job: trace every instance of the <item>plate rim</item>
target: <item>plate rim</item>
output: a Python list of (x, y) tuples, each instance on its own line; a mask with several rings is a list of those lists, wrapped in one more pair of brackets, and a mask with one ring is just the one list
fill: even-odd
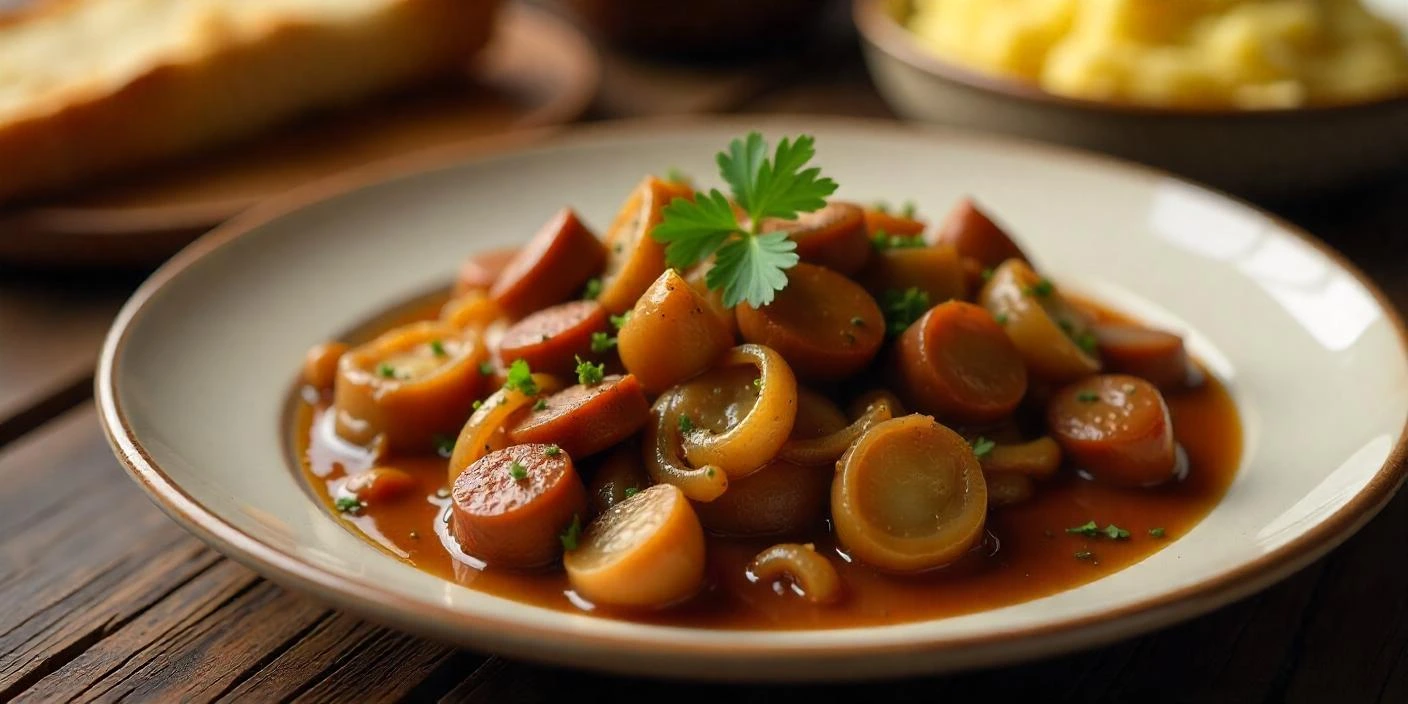
[[(1345, 505), (1284, 545), (1195, 584), (1117, 608), (1042, 624), (910, 642), (855, 646), (831, 644), (753, 645), (745, 636), (727, 647), (581, 633), (423, 602), (387, 590), (370, 580), (333, 574), (244, 532), (195, 499), (166, 474), (138, 439), (118, 399), (117, 369), (133, 324), (159, 290), (190, 266), (267, 223), (317, 203), (384, 182), (515, 152), (524, 147), (540, 150), (629, 136), (686, 134), (695, 129), (733, 125), (741, 129), (813, 126), (978, 144), (996, 149), (1037, 151), (1048, 158), (1081, 162), (1109, 171), (1172, 181), (1250, 210), (1307, 245), (1352, 276), (1371, 295), (1394, 331), (1400, 348), (1408, 352), (1408, 327), (1393, 301), (1351, 261), (1306, 230), (1243, 199), (1155, 168), (1092, 152), (1027, 140), (941, 127), (862, 118), (782, 114), (772, 115), (659, 117), (608, 121), (571, 127), (528, 130), (511, 139), (498, 137), (435, 148), (384, 160), (309, 183), (260, 204), (204, 235), (164, 263), (135, 291), (114, 320), (102, 348), (93, 384), (100, 425), (115, 455), (129, 475), (164, 513), (215, 549), (277, 583), (382, 624), (435, 639), (503, 653), (528, 660), (628, 674), (642, 674), (642, 663), (627, 657), (604, 663), (592, 650), (652, 657), (651, 675), (739, 681), (815, 681), (933, 673), (1014, 662), (1091, 647), (1146, 633), (1208, 612), (1277, 583), (1340, 545), (1382, 510), (1408, 478), (1408, 417), (1383, 465)], [(760, 678), (709, 668), (688, 668), (689, 659), (701, 656), (724, 662), (763, 657), (778, 668)], [(853, 665), (900, 653), (891, 664), (867, 670)], [(544, 638), (555, 646), (542, 649)]]

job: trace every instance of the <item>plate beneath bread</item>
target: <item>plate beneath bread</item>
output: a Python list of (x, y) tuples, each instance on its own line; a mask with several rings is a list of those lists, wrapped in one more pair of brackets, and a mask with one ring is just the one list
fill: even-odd
[(106, 179), (102, 185), (0, 212), (0, 261), (39, 266), (149, 265), (160, 261), (200, 234), (264, 198), (327, 175), (396, 155), (516, 131), (531, 139), (535, 129), (563, 124), (582, 114), (594, 96), (600, 80), (600, 59), (580, 31), (550, 12), (513, 3), (504, 7), (494, 39), (460, 76), (351, 108), (321, 113), (234, 146), (140, 170), (132, 175)]

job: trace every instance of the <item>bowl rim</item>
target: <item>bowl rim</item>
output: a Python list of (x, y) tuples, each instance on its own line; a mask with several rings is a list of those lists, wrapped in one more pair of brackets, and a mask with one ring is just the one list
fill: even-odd
[(941, 80), (981, 92), (995, 94), (1018, 101), (1075, 111), (1099, 112), (1131, 117), (1156, 117), (1192, 120), (1280, 120), (1322, 117), (1340, 117), (1348, 114), (1386, 109), (1408, 108), (1408, 90), (1367, 100), (1291, 107), (1249, 108), (1166, 106), (1139, 103), (1105, 101), (1061, 95), (1018, 80), (989, 74), (942, 58), (918, 45), (909, 31), (886, 12), (886, 5), (893, 0), (852, 0), (852, 16), (862, 40), (894, 59)]
[[(703, 655), (723, 662), (767, 658), (774, 665), (795, 665), (759, 679), (800, 681), (853, 680), (967, 668), (974, 664), (936, 665), (932, 658), (981, 647), (992, 652), (980, 664), (1009, 663), (1116, 641), (1195, 617), (1272, 585), (1335, 548), (1380, 512), (1408, 477), (1408, 417), (1383, 465), (1345, 505), (1284, 545), (1204, 581), (1116, 609), (1035, 626), (988, 631), (970, 636), (933, 638), (919, 642), (875, 644), (858, 651), (852, 646), (810, 643), (785, 646), (757, 645), (744, 636), (725, 646), (680, 643), (667, 637), (638, 638), (576, 633), (543, 624), (526, 624), (491, 613), (473, 613), (408, 598), (364, 577), (339, 576), (241, 530), (190, 495), (164, 471), (138, 437), (120, 401), (118, 369), (134, 325), (164, 285), (196, 263), (268, 223), (312, 205), (399, 178), (529, 148), (546, 149), (626, 136), (686, 134), (692, 128), (732, 125), (742, 130), (812, 125), (987, 144), (991, 148), (1037, 150), (1047, 156), (1179, 183), (1251, 210), (1314, 249), (1356, 279), (1374, 299), (1403, 349), (1408, 351), (1408, 327), (1393, 302), (1363, 272), (1328, 245), (1302, 229), (1243, 200), (1153, 168), (1081, 150), (959, 130), (870, 119), (800, 115), (688, 116), (631, 119), (539, 130), (403, 155), (307, 184), (265, 202), (198, 239), (161, 266), (135, 292), (116, 317), (103, 346), (94, 379), (95, 399), (101, 427), (121, 465), (164, 513), (217, 550), (275, 582), (372, 620), (407, 632), (541, 662), (639, 674), (629, 656), (604, 665), (591, 652), (688, 662)], [(880, 655), (908, 655), (882, 671), (822, 667)], [(726, 670), (688, 670), (691, 678), (739, 680), (739, 674)], [(657, 670), (655, 676), (682, 677), (683, 668)], [(811, 664), (806, 675), (797, 674), (797, 663)], [(554, 639), (558, 645), (545, 652), (539, 644)]]

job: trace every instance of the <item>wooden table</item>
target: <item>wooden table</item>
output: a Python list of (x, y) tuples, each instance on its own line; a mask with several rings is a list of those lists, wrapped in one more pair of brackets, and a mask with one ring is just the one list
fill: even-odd
[[(689, 694), (742, 704), (804, 695), (811, 701), (926, 701), (1005, 694), (1038, 701), (1408, 701), (1408, 494), (1402, 495), (1346, 545), (1277, 586), (1194, 621), (1110, 647), (1007, 669), (879, 684), (814, 687), (736, 687), (630, 680), (531, 665), (453, 648), (377, 627), (275, 586), (216, 553), (165, 518), (128, 478), (111, 454), (96, 421), (90, 394), (92, 368), (108, 322), (142, 274), (48, 274), (0, 269), (0, 701), (223, 699), (355, 702), (397, 699), (511, 703), (540, 701), (611, 702)], [(666, 105), (671, 111), (812, 112), (884, 117), (890, 114), (869, 86), (854, 50), (844, 43), (808, 60), (774, 65), (767, 72), (695, 73), (675, 85), (626, 62), (612, 62), (597, 118), (641, 111), (641, 106)], [(1408, 309), (1408, 178), (1277, 210), (1328, 240), (1366, 270), (1402, 309)], [(641, 86), (657, 91), (658, 100), (642, 100)]]

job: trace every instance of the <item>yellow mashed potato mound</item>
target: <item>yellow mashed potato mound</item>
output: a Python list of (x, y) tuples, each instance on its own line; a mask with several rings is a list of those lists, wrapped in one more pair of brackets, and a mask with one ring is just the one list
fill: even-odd
[(1408, 49), (1398, 28), (1366, 9), (1360, 0), (914, 0), (907, 25), (923, 45), (942, 57), (984, 72), (1026, 80), (1051, 93), (1092, 100), (1172, 107), (1263, 109), (1360, 102), (1408, 92)]

